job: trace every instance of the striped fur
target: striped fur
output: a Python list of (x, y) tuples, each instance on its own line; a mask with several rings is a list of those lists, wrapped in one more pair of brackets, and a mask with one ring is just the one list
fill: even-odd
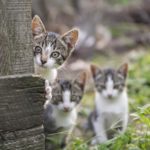
[(73, 29), (67, 32), (63, 35), (60, 35), (56, 33), (46, 31), (44, 26), (41, 20), (38, 16), (35, 16), (32, 21), (32, 31), (34, 40), (33, 41), (33, 49), (35, 68), (35, 72), (40, 75), (45, 79), (46, 79), (50, 80), (51, 76), (51, 72), (50, 74), (52, 68), (56, 68), (63, 64), (67, 59), (70, 55), (74, 49), (77, 41), (78, 39), (78, 31), (77, 29)]
[(123, 64), (119, 69), (101, 69), (96, 66), (92, 65), (91, 68), (92, 73), (95, 85), (95, 110), (90, 115), (89, 120), (89, 124), (95, 135), (95, 139), (94, 137), (91, 144), (103, 143), (112, 138), (117, 134), (115, 133), (123, 133), (125, 130), (127, 126), (128, 118), (128, 97), (125, 84), (127, 75), (128, 66), (127, 64)]
[[(68, 136), (68, 133), (71, 132), (72, 128), (75, 126), (77, 117), (77, 110), (76, 108), (80, 102), (83, 96), (85, 83), (86, 78), (86, 74), (85, 73), (81, 73), (77, 78), (71, 81), (67, 80), (60, 80), (54, 81), (56, 82), (52, 84), (52, 98), (48, 100), (45, 106), (44, 113), (44, 124), (45, 132), (50, 134), (60, 132), (65, 132), (62, 139), (64, 142), (63, 138), (66, 136)], [(47, 94), (51, 94), (51, 93), (47, 93)], [(47, 87), (48, 89), (48, 84)]]

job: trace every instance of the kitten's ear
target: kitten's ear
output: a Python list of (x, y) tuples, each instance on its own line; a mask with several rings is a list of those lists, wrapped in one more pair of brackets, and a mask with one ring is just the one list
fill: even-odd
[(75, 28), (67, 32), (63, 35), (61, 37), (62, 40), (66, 43), (69, 48), (74, 48), (76, 43), (77, 43), (79, 32), (79, 30)]
[(39, 16), (35, 15), (33, 19), (32, 20), (32, 25), (31, 23), (32, 28), (32, 32), (33, 36), (39, 35), (46, 32), (46, 30), (43, 23), (42, 22)]
[(98, 71), (99, 72), (100, 71), (99, 67), (93, 64), (92, 63), (90, 67), (93, 78), (95, 78)]
[(118, 72), (124, 76), (126, 78), (127, 77), (128, 69), (128, 65), (129, 64), (125, 63), (123, 65), (122, 64), (118, 70)]
[(79, 74), (76, 79), (75, 82), (79, 83), (82, 89), (84, 90), (85, 85), (86, 83), (86, 79), (87, 77), (86, 72), (83, 72)]

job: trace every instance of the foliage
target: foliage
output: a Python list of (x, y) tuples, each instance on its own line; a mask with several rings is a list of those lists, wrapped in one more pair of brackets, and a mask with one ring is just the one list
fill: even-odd
[(130, 65), (131, 67), (129, 74), (128, 87), (129, 91), (128, 89), (129, 94), (134, 100), (130, 103), (131, 108), (134, 110), (138, 107), (136, 106), (141, 106), (148, 103), (150, 98), (150, 91), (149, 93), (150, 85), (150, 65), (149, 67), (150, 61), (150, 55), (146, 55), (148, 56), (143, 56), (143, 57), (138, 59), (135, 63)]
[(130, 2), (130, 0), (108, 0), (108, 3), (115, 5), (115, 4), (120, 5), (128, 5)]

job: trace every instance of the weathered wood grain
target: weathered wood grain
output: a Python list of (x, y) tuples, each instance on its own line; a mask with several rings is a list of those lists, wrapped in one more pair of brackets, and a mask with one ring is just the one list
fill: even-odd
[(32, 128), (30, 129), (17, 131), (13, 132), (1, 133), (0, 138), (1, 143), (0, 146), (0, 150), (44, 150), (45, 148), (45, 141), (43, 132), (43, 128), (42, 126), (38, 126), (40, 127)]
[(44, 150), (45, 148), (45, 140), (42, 123), (43, 123), (42, 115), (43, 115), (44, 93), (44, 80), (36, 76), (34, 76), (30, 74), (25, 74), (27, 75), (21, 75), (1, 76), (0, 79), (0, 150)]
[(43, 112), (44, 94), (44, 81), (38, 77), (31, 75), (33, 72), (33, 58), (32, 45), (31, 22), (31, 0), (0, 0), (0, 150), (45, 150), (45, 140), (42, 123), (43, 121), (42, 116)]
[(0, 77), (0, 130), (3, 131), (13, 131), (17, 130), (30, 128), (41, 125), (42, 123), (43, 104), (44, 102), (44, 82), (41, 78), (35, 77), (31, 75), (26, 75), (14, 76), (16, 75), (12, 76)]
[(28, 73), (32, 73), (33, 71), (33, 63), (32, 44), (31, 23), (31, 0), (21, 0), (23, 1), (17, 0), (0, 0), (0, 75), (7, 75)]

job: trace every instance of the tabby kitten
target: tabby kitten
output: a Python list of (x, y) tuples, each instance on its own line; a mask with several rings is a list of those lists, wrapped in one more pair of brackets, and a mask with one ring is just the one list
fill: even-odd
[(91, 70), (93, 77), (95, 85), (95, 110), (91, 113), (90, 118), (90, 122), (89, 122), (94, 132), (95, 136), (95, 137), (92, 142), (92, 144), (102, 143), (107, 141), (109, 139), (113, 138), (115, 134), (119, 132), (122, 133), (124, 132), (127, 126), (128, 118), (128, 98), (125, 84), (128, 70), (128, 66), (127, 64), (123, 64), (118, 70), (112, 69), (101, 69), (94, 65), (91, 65)]
[[(65, 134), (63, 133), (63, 137), (59, 146), (61, 145), (63, 147), (65, 144), (66, 140), (64, 140), (68, 135), (69, 134), (76, 123), (77, 115), (77, 109), (76, 109), (82, 98), (84, 91), (85, 84), (86, 80), (86, 74), (87, 73), (83, 72), (75, 79), (71, 81), (67, 80), (58, 80), (54, 82), (51, 86), (52, 90), (52, 98), (48, 99), (45, 105), (44, 116), (44, 123), (45, 133), (48, 133), (53, 135), (54, 133), (63, 132), (65, 132)], [(54, 149), (54, 148), (51, 144), (51, 148), (48, 149)], [(51, 94), (51, 91), (48, 92), (47, 95)], [(48, 86), (48, 85), (49, 84), (45, 85)]]
[(37, 15), (33, 18), (32, 23), (32, 31), (34, 39), (34, 46), (33, 50), (34, 54), (35, 72), (35, 73), (40, 75), (45, 79), (49, 80), (50, 81), (54, 81), (57, 75), (56, 67), (57, 67), (63, 64), (72, 52), (74, 50), (76, 43), (78, 39), (78, 31), (77, 29), (73, 29), (69, 31), (63, 35), (61, 35), (51, 32), (46, 31), (44, 26), (40, 18)]

